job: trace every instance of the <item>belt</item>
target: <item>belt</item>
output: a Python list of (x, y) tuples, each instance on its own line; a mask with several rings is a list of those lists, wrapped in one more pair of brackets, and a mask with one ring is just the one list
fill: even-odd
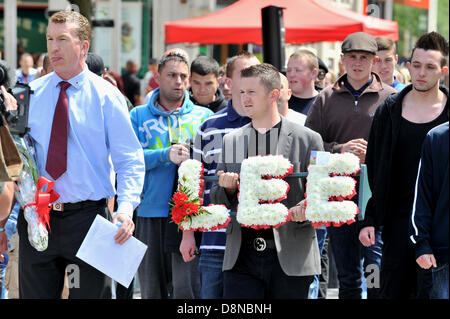
[(99, 206), (107, 204), (106, 203), (106, 199), (99, 199), (101, 200), (94, 201), (90, 200), (82, 201), (74, 203), (54, 203), (52, 209), (53, 211), (64, 212), (62, 211), (81, 210), (87, 208)]
[(244, 245), (245, 245), (252, 248), (256, 251), (261, 252), (267, 249), (274, 249), (276, 248), (275, 241), (272, 239), (266, 239), (262, 237), (256, 237), (254, 238), (248, 238), (243, 240)]

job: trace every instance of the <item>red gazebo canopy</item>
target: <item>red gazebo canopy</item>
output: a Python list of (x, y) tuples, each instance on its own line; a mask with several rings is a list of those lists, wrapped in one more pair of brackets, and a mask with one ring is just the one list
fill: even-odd
[(170, 22), (165, 23), (165, 44), (179, 43), (220, 44), (241, 44), (252, 43), (262, 45), (261, 16), (261, 9), (267, 6), (276, 6), (285, 8), (284, 12), (285, 43), (302, 43), (326, 41), (343, 41), (348, 34), (355, 32), (363, 31), (375, 36), (387, 36), (394, 41), (398, 41), (398, 26), (396, 22), (363, 15), (352, 11), (340, 8), (328, 0), (240, 0), (219, 11), (204, 16)]

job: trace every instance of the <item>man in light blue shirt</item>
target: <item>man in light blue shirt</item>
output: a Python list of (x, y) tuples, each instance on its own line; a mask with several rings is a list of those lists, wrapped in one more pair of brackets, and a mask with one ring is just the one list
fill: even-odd
[(34, 62), (33, 57), (30, 53), (25, 53), (21, 55), (19, 62), (20, 67), (16, 70), (15, 74), (16, 76), (16, 80), (22, 83), (28, 83), (30, 82), (37, 76), (38, 70), (33, 67)]
[(406, 84), (400, 82), (394, 74), (396, 65), (398, 61), (398, 56), (396, 52), (396, 44), (390, 39), (386, 37), (378, 37), (374, 40), (376, 40), (378, 48), (377, 54), (378, 58), (377, 62), (373, 66), (372, 71), (378, 74), (383, 82), (391, 86), (399, 92), (406, 87)]
[[(142, 149), (132, 128), (125, 100), (120, 92), (108, 82), (88, 70), (85, 60), (89, 48), (90, 28), (88, 20), (77, 12), (61, 11), (51, 16), (47, 31), (47, 50), (54, 72), (38, 79), (30, 84), (34, 93), (31, 97), (29, 119), (30, 134), (35, 144), (36, 158), (39, 174), (55, 181), (54, 189), (60, 196), (50, 213), (50, 227), (48, 249), (39, 253), (28, 242), (26, 224), (22, 213), (18, 218), (20, 245), (20, 298), (59, 298), (63, 287), (64, 269), (69, 265), (79, 270), (78, 285), (69, 286), (71, 298), (111, 298), (110, 279), (75, 256), (90, 226), (97, 214), (109, 219), (109, 212), (106, 206), (106, 199), (115, 196), (113, 169), (117, 175), (118, 208), (114, 215), (113, 223), (122, 223), (114, 238), (117, 244), (123, 244), (131, 235), (134, 229), (132, 218), (133, 211), (139, 203), (143, 185), (145, 168)], [(55, 128), (68, 119), (68, 124), (55, 133)], [(65, 129), (68, 133), (65, 139)]]

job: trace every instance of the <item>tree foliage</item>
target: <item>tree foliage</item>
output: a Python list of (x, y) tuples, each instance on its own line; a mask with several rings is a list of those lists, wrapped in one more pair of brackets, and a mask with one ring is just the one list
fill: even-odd
[[(397, 49), (399, 56), (409, 58), (410, 53), (417, 39), (423, 34), (427, 32), (428, 11), (423, 9), (418, 8), (394, 2), (393, 19), (398, 22), (399, 34), (399, 40), (397, 43)], [(438, 8), (437, 31), (449, 40), (449, 0), (438, 0)]]

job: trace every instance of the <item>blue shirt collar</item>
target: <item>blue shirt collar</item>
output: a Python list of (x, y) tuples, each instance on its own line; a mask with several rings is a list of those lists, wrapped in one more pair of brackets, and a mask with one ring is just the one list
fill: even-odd
[(394, 81), (391, 86), (395, 88), (400, 82), (397, 77), (394, 76)]
[(87, 77), (87, 74), (89, 70), (86, 64), (84, 70), (77, 75), (68, 80), (64, 80), (54, 72), (53, 73), (52, 81), (54, 86), (57, 87), (61, 81), (65, 81), (71, 84), (71, 86), (75, 88), (76, 89), (80, 89), (82, 86)]
[(227, 117), (230, 122), (233, 122), (237, 120), (243, 118), (247, 118), (238, 114), (235, 110), (232, 105), (232, 101), (231, 98), (228, 102), (227, 109)]

